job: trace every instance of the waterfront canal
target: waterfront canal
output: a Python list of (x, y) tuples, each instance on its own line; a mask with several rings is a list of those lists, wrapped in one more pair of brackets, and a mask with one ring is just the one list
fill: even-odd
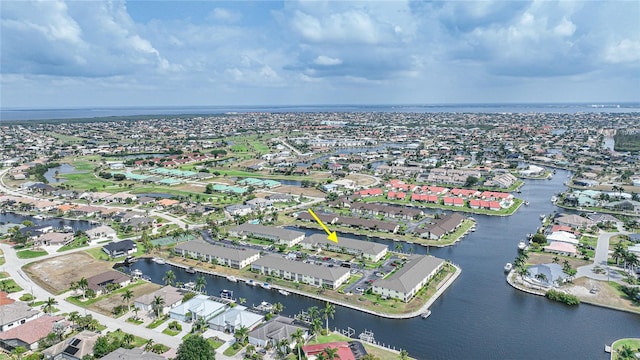
[[(444, 294), (431, 307), (432, 315), (427, 319), (390, 320), (337, 306), (334, 318), (329, 321), (331, 328), (354, 328), (356, 336), (365, 330), (371, 330), (378, 342), (406, 349), (412, 357), (419, 359), (585, 359), (608, 359), (610, 355), (603, 352), (604, 346), (619, 338), (640, 336), (640, 315), (602, 308), (586, 304), (571, 308), (538, 296), (524, 294), (506, 284), (503, 266), (517, 255), (517, 243), (541, 226), (540, 215), (560, 210), (551, 203), (551, 196), (563, 191), (568, 172), (558, 171), (552, 180), (527, 180), (520, 195), (531, 203), (520, 208), (513, 217), (474, 216), (478, 223), (476, 232), (470, 233), (459, 244), (445, 248), (429, 248), (431, 253), (461, 266), (462, 274)], [(296, 295), (282, 296), (276, 291), (230, 282), (223, 278), (207, 276), (207, 289), (209, 294), (217, 296), (222, 289), (233, 290), (236, 298), (246, 298), (249, 306), (265, 301), (273, 303), (280, 302), (285, 306), (284, 314), (292, 316), (311, 306), (324, 307), (323, 302)], [(131, 267), (139, 269), (155, 282), (160, 283), (169, 266), (156, 264), (148, 260), (140, 260)], [(174, 268), (178, 282), (194, 281), (196, 276)], [(426, 248), (413, 244), (416, 253), (426, 253)], [(392, 250), (395, 243), (387, 241)]]

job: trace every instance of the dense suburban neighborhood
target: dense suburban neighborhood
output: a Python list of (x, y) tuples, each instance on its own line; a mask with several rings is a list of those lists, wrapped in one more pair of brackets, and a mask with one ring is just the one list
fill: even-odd
[[(532, 215), (540, 225), (519, 242), (516, 258), (504, 266), (507, 282), (516, 289), (569, 304), (584, 302), (636, 313), (640, 302), (640, 156), (637, 148), (617, 146), (639, 143), (640, 118), (634, 113), (517, 114), (447, 113), (233, 113), (207, 115), (8, 122), (0, 124), (0, 235), (1, 239), (0, 346), (5, 353), (51, 359), (120, 358), (159, 359), (174, 358), (183, 344), (201, 340), (220, 358), (321, 358), (328, 353), (339, 353), (342, 359), (396, 359), (422, 356), (376, 343), (365, 333), (361, 338), (330, 328), (336, 306), (389, 319), (427, 318), (434, 303), (465, 270), (448, 259), (432, 255), (429, 249), (454, 247), (468, 240), (480, 225), (477, 218), (506, 219), (528, 208), (535, 194), (528, 192), (527, 182), (552, 180), (558, 171), (566, 171), (565, 190), (548, 199), (559, 211)], [(312, 307), (295, 316), (284, 316), (282, 303), (249, 303), (226, 288), (208, 292), (207, 277), (322, 301), (324, 308)], [(164, 273), (146, 273), (135, 265), (143, 263)], [(195, 275), (194, 281), (182, 281), (182, 273)], [(326, 236), (336, 231), (338, 242)]]

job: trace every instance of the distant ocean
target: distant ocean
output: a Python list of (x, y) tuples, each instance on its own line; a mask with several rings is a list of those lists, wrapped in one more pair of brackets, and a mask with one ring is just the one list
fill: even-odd
[(181, 114), (198, 115), (205, 115), (231, 113), (264, 112), (386, 112), (413, 113), (556, 113), (578, 113), (582, 112), (619, 113), (640, 112), (640, 103), (606, 103), (600, 104), (574, 103), (532, 104), (447, 104), (425, 105), (333, 105), (267, 106), (191, 106), (169, 107), (107, 107), (85, 108), (33, 109), (20, 108), (0, 109), (0, 121), (24, 120), (69, 119), (149, 115), (177, 115)]

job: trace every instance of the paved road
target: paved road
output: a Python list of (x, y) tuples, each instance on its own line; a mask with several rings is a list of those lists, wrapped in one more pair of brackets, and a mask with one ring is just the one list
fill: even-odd
[[(593, 279), (603, 281), (615, 281), (623, 284), (623, 276), (617, 272), (617, 268), (609, 266), (607, 262), (609, 251), (609, 245), (610, 239), (614, 236), (622, 234), (628, 234), (628, 232), (622, 231), (619, 226), (619, 232), (600, 232), (597, 243), (594, 258), (592, 264), (587, 265), (577, 268), (577, 272), (576, 277), (580, 277), (582, 276)], [(602, 273), (593, 272), (596, 267), (598, 267), (604, 270)]]

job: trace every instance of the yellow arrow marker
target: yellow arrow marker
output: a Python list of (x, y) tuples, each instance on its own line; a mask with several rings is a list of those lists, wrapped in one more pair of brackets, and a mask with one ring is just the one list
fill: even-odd
[(324, 230), (328, 235), (328, 239), (332, 241), (337, 243), (338, 241), (337, 235), (335, 231), (331, 232), (328, 228), (321, 220), (313, 211), (312, 209), (308, 209), (308, 211)]

